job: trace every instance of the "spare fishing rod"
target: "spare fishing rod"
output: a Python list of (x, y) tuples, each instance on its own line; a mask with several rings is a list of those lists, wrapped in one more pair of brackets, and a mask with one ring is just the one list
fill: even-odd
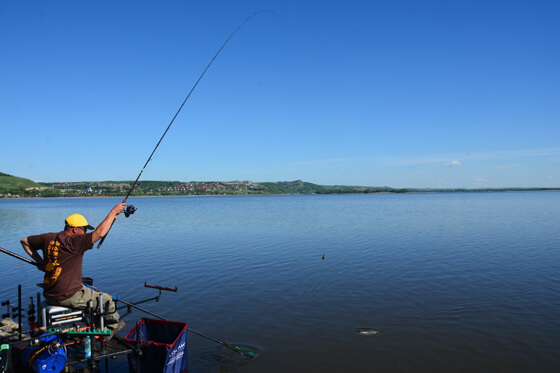
[[(241, 27), (250, 19), (259, 13), (270, 12), (277, 15), (273, 10), (262, 10), (252, 14), (243, 21), (230, 35), (215, 54), (202, 73), (182, 103), (165, 130), (137, 177), (123, 201), (125, 204), (133, 191), (137, 184), (140, 177), (157, 149), (185, 104), (203, 77), (214, 61), (223, 49)], [(125, 214), (127, 217), (132, 214), (137, 210), (132, 205), (132, 208), (126, 210)], [(97, 246), (98, 250), (100, 248), (109, 232), (109, 230), (101, 239)], [(116, 219), (115, 217), (109, 229), (110, 230)]]

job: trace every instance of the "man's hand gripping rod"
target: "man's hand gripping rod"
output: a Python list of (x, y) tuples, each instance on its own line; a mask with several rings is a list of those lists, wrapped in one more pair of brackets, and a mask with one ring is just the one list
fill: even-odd
[[(130, 205), (128, 205), (124, 212), (125, 216), (128, 217), (132, 214), (137, 210), (134, 206)], [(143, 168), (141, 172), (136, 180), (125, 198), (122, 203), (126, 203), (126, 202), (132, 191), (136, 185), (139, 178), (143, 171)], [(99, 249), (108, 234), (114, 223), (116, 219), (116, 217), (115, 217), (112, 222), (110, 227), (106, 234), (101, 239), (98, 245), (97, 244), (97, 249)]]

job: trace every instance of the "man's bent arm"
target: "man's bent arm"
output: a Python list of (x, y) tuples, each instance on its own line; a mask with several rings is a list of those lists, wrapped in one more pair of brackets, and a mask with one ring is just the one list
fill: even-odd
[(92, 243), (96, 242), (107, 234), (111, 227), (114, 221), (121, 212), (123, 212), (126, 206), (126, 203), (120, 203), (113, 207), (111, 211), (107, 216), (95, 229), (92, 234)]
[(28, 237), (24, 237), (20, 242), (23, 248), (28, 255), (36, 262), (39, 269), (45, 268), (44, 267), (44, 260), (35, 249), (34, 251), (30, 246), (28, 242)]

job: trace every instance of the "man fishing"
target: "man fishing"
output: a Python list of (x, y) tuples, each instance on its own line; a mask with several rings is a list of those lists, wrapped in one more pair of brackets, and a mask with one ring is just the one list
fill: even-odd
[[(81, 214), (74, 214), (65, 219), (65, 229), (58, 233), (48, 233), (26, 237), (21, 240), (21, 244), (29, 256), (34, 259), (39, 269), (45, 272), (43, 284), (43, 294), (48, 304), (58, 306), (82, 309), (86, 309), (90, 300), (92, 300), (94, 309), (99, 312), (99, 295), (103, 294), (104, 311), (110, 313), (105, 316), (105, 326), (111, 330), (111, 337), (124, 327), (124, 322), (120, 321), (111, 295), (94, 290), (82, 284), (82, 266), (84, 253), (93, 248), (94, 243), (106, 235), (115, 219), (126, 207), (126, 203), (119, 203), (114, 207), (103, 221), (95, 228), (88, 224), (87, 220)], [(91, 233), (86, 232), (93, 229)]]

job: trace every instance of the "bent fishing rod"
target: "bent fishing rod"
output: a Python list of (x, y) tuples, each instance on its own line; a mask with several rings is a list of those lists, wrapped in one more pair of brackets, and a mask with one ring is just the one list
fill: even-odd
[[(187, 330), (193, 333), (217, 343), (234, 351), (250, 358), (254, 357), (248, 354), (236, 347), (208, 336), (192, 329), (187, 327)], [(167, 319), (140, 307), (135, 304), (125, 301), (119, 298), (114, 298), (118, 301), (126, 305), (134, 308), (138, 310), (162, 320), (167, 321), (169, 320)], [(38, 267), (37, 263), (29, 259), (24, 257), (5, 249), (0, 247), (0, 251), (15, 258), (19, 259), (27, 263)]]
[[(222, 50), (242, 26), (256, 15), (265, 12), (269, 12), (278, 16), (273, 10), (262, 10), (254, 13), (245, 19), (230, 35), (215, 54), (202, 73), (182, 103), (165, 130), (137, 177), (123, 201), (125, 203), (135, 188), (144, 170), (152, 158), (157, 149), (185, 104), (203, 77)], [(109, 232), (109, 230), (101, 239), (97, 246), (98, 250), (100, 248)], [(133, 207), (129, 210), (127, 209), (128, 214), (124, 214), (128, 217), (128, 215), (133, 213), (136, 209)], [(116, 219), (115, 217), (109, 229), (110, 230)]]

